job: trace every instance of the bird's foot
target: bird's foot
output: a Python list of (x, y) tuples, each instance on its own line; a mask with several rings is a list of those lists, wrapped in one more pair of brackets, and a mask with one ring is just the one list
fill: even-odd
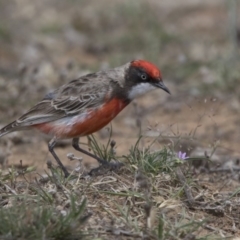
[(120, 162), (107, 162), (103, 164), (102, 164), (98, 167), (91, 170), (88, 174), (88, 175), (93, 176), (97, 176), (102, 175), (109, 171), (118, 171), (123, 165), (124, 167), (124, 164)]

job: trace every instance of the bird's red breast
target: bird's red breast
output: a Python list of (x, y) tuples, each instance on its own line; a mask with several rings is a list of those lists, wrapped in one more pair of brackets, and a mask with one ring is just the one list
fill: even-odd
[(121, 99), (114, 98), (104, 104), (100, 107), (95, 109), (86, 109), (86, 112), (78, 116), (67, 117), (64, 119), (59, 120), (46, 123), (39, 124), (32, 126), (35, 128), (46, 134), (53, 135), (58, 138), (72, 138), (81, 136), (85, 136), (93, 133), (99, 130), (105, 126), (113, 119), (114, 119), (121, 110), (129, 104)]

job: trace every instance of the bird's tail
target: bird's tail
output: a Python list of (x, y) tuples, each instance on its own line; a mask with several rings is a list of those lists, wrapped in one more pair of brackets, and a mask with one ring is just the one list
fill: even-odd
[(18, 125), (17, 121), (15, 121), (7, 125), (1, 129), (0, 130), (0, 137), (1, 137), (12, 132), (17, 131), (23, 129), (23, 127), (19, 126)]

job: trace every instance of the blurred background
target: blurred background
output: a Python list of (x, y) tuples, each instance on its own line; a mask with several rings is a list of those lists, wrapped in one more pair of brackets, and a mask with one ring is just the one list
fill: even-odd
[[(239, 125), (240, 115), (239, 99), (240, 93), (240, 17), (240, 3), (236, 0), (140, 0), (136, 1), (130, 0), (103, 0), (99, 1), (79, 0), (0, 0), (0, 123), (2, 127), (22, 114), (43, 97), (47, 92), (68, 81), (90, 72), (121, 65), (134, 59), (141, 58), (151, 61), (161, 68), (165, 84), (173, 93), (169, 96), (162, 91), (156, 91), (137, 100), (122, 112), (113, 122), (113, 139), (117, 142), (116, 149), (118, 155), (123, 155), (136, 141), (140, 135), (145, 136), (141, 144), (145, 146), (155, 139), (157, 149), (164, 144), (171, 144), (177, 150), (185, 151), (190, 155), (200, 151), (201, 154), (212, 149), (220, 149), (227, 160), (239, 157), (240, 129)], [(21, 159), (25, 165), (32, 164), (41, 169), (45, 167), (47, 159), (51, 159), (46, 143), (49, 139), (33, 132), (21, 132), (1, 138), (1, 163), (7, 165), (6, 156), (9, 164), (18, 164)], [(73, 152), (69, 142), (62, 142), (62, 147), (56, 150), (65, 163), (70, 164), (66, 156), (67, 152)], [(109, 133), (108, 129), (103, 129), (96, 135), (103, 143), (108, 140)]]

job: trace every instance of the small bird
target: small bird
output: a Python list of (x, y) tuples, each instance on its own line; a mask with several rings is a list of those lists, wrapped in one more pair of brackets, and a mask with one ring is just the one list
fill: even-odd
[(0, 131), (0, 137), (7, 134), (15, 131), (31, 129), (36, 129), (48, 135), (53, 136), (48, 146), (50, 152), (61, 168), (65, 176), (68, 177), (69, 173), (56, 154), (54, 148), (57, 140), (68, 138), (72, 139), (72, 145), (74, 149), (95, 159), (102, 165), (110, 163), (79, 147), (79, 138), (93, 133), (101, 129), (105, 126), (113, 119), (134, 99), (154, 89), (159, 88), (170, 94), (170, 92), (163, 82), (161, 72), (154, 64), (144, 60), (134, 60), (122, 66), (107, 70), (88, 74), (77, 79), (71, 81), (61, 86), (48, 94), (38, 103), (27, 112), (16, 120), (4, 127)]

